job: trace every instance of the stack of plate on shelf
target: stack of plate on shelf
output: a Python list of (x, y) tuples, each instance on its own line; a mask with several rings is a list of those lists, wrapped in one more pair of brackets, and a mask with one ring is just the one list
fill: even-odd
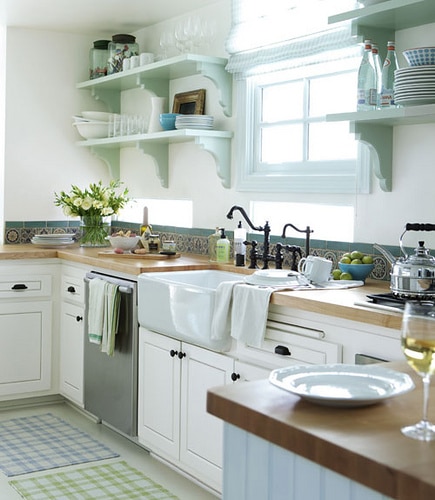
[(40, 247), (47, 248), (60, 247), (64, 247), (75, 243), (74, 234), (39, 234), (41, 235), (36, 235), (31, 239), (31, 243)]
[(424, 65), (422, 66), (413, 66), (406, 68), (396, 70), (395, 75), (395, 83), (394, 92), (396, 104), (406, 106), (430, 104), (435, 103), (435, 66), (431, 65)]
[(176, 129), (195, 129), (208, 130), (213, 129), (214, 116), (205, 115), (193, 115), (180, 115), (176, 117), (175, 125)]

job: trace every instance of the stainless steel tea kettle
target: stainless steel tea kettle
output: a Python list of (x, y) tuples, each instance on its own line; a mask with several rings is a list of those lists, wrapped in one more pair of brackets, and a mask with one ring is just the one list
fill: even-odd
[(431, 299), (435, 298), (435, 257), (431, 256), (428, 249), (425, 248), (424, 241), (419, 241), (413, 255), (407, 255), (403, 246), (403, 237), (407, 231), (435, 231), (435, 224), (407, 223), (399, 241), (400, 249), (403, 255), (396, 260), (394, 256), (387, 250), (376, 244), (372, 245), (389, 261), (392, 267), (391, 272), (391, 280), (390, 289), (394, 295), (402, 298), (415, 299)]

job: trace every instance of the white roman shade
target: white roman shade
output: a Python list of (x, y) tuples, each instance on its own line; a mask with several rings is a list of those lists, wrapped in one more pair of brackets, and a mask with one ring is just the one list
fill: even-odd
[(274, 70), (287, 69), (351, 57), (359, 56), (361, 50), (352, 35), (350, 22), (328, 25), (328, 17), (338, 11), (351, 9), (356, 5), (354, 0), (232, 0), (232, 26), (226, 44), (227, 51), (230, 55), (227, 70), (237, 78), (241, 78)]

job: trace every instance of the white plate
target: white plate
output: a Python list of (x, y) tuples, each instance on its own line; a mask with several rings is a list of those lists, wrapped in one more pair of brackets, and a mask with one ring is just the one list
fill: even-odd
[(74, 237), (74, 235), (73, 234), (61, 233), (55, 233), (51, 234), (39, 234), (34, 236), (34, 238), (43, 239), (69, 239)]
[(75, 244), (75, 241), (66, 241), (58, 242), (46, 243), (48, 242), (41, 243), (35, 242), (32, 238), (31, 243), (34, 245), (41, 248), (57, 248), (64, 247)]
[(274, 385), (309, 401), (320, 405), (338, 407), (350, 407), (365, 406), (377, 403), (398, 395), (406, 393), (414, 388), (413, 380), (406, 374), (388, 369), (378, 365), (360, 365), (331, 364), (327, 365), (307, 366), (294, 366), (272, 370), (268, 380)]
[(281, 270), (272, 269), (270, 270), (262, 270), (256, 271), (251, 275), (246, 277), (245, 281), (249, 284), (261, 286), (296, 286), (305, 284), (305, 281), (297, 271)]

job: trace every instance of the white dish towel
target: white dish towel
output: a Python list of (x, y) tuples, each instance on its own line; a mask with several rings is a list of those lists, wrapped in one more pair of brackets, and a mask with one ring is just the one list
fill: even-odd
[(223, 282), (217, 288), (211, 328), (211, 335), (212, 339), (219, 340), (223, 339), (229, 333), (234, 338), (254, 346), (260, 346), (265, 334), (270, 296), (277, 289), (272, 287), (258, 287), (247, 284), (244, 282)]
[(240, 284), (235, 287), (233, 293), (233, 302), (231, 320), (231, 336), (237, 340), (248, 343), (252, 346), (256, 347), (260, 347), (265, 335), (269, 304), (271, 294), (277, 289), (272, 287), (258, 287), (246, 284)]
[(96, 278), (89, 281), (89, 287), (88, 318), (88, 337), (90, 343), (101, 344), (102, 340), (103, 331), (105, 294), (106, 290), (107, 281)]

